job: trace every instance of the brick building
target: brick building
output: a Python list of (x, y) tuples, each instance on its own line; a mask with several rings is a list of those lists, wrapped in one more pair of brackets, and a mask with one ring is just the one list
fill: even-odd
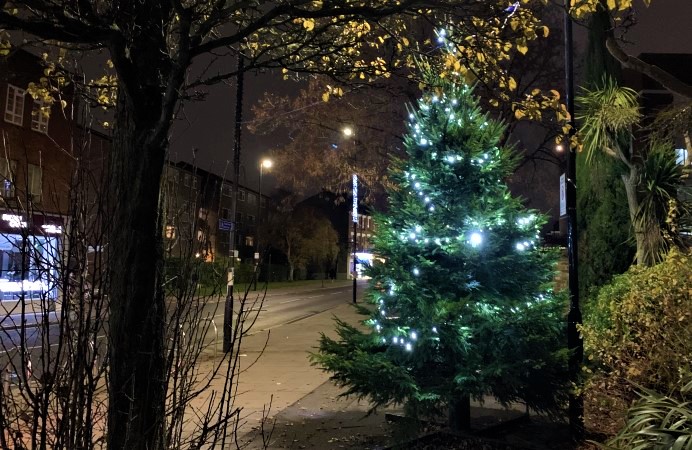
[(61, 100), (51, 105), (32, 98), (28, 91), (30, 83), (38, 83), (44, 75), (44, 67), (40, 58), (21, 50), (17, 50), (0, 60), (0, 105), (2, 112), (0, 123), (0, 300), (14, 300), (23, 289), (31, 299), (48, 291), (54, 291), (55, 268), (62, 257), (65, 246), (64, 233), (70, 225), (68, 216), (71, 189), (74, 182), (74, 167), (77, 162), (100, 167), (109, 148), (109, 138), (83, 126), (79, 121), (80, 105), (69, 84), (61, 93)]

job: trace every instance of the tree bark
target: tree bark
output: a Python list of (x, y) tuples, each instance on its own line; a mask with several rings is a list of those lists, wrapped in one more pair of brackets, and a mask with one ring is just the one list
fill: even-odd
[(636, 57), (629, 55), (619, 46), (617, 41), (613, 36), (609, 36), (606, 40), (606, 46), (611, 55), (621, 63), (623, 68), (627, 68), (646, 75), (662, 85), (666, 89), (692, 100), (692, 86), (685, 83), (668, 72), (654, 65), (649, 64)]
[(641, 227), (641, 223), (637, 219), (637, 214), (639, 210), (639, 200), (637, 190), (637, 186), (639, 178), (639, 171), (635, 166), (631, 166), (629, 173), (621, 176), (624, 184), (627, 198), (630, 218), (636, 242), (636, 260), (637, 264), (645, 264), (646, 258), (645, 230)]
[[(108, 448), (112, 450), (163, 450), (167, 446), (164, 441), (166, 384), (164, 345), (164, 334), (166, 314), (162, 284), (163, 272), (163, 256), (160, 193), (160, 183), (165, 163), (167, 144), (166, 134), (160, 131), (168, 129), (170, 118), (166, 113), (166, 102), (176, 102), (178, 97), (166, 98), (165, 90), (161, 88), (161, 65), (151, 64), (152, 69), (145, 74), (141, 65), (135, 99), (130, 89), (120, 84), (116, 109), (113, 145), (110, 157), (110, 184), (109, 198), (112, 217), (109, 234), (110, 306), (110, 334), (109, 351), (110, 363), (108, 425)], [(147, 52), (143, 51), (136, 56), (140, 61), (147, 61)]]
[(449, 405), (448, 424), (451, 430), (456, 431), (467, 431), (471, 429), (470, 418), (470, 396), (463, 396), (450, 401)]

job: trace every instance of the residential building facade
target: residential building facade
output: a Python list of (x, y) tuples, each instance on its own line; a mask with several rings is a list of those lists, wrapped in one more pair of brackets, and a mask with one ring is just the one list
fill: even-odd
[[(235, 218), (232, 213), (233, 209), (232, 199), (233, 187), (231, 182), (218, 175), (197, 168), (185, 162), (169, 164), (165, 175), (167, 220), (164, 232), (165, 243), (170, 256), (194, 255), (208, 261), (212, 261), (231, 256), (231, 250), (237, 251), (237, 256), (242, 261), (252, 261), (258, 249), (258, 234), (261, 224), (266, 220), (269, 197), (245, 186), (239, 184)], [(232, 237), (236, 239), (231, 247)]]
[(42, 99), (33, 99), (29, 93), (30, 83), (39, 83), (44, 76), (44, 67), (40, 58), (21, 50), (17, 50), (0, 59), (0, 105), (2, 112), (0, 123), (0, 300), (17, 300), (23, 291), (25, 299), (44, 296), (50, 290), (54, 299), (57, 293), (54, 287), (55, 271), (59, 266), (65, 246), (65, 232), (69, 225), (70, 198), (76, 163), (100, 165), (111, 146), (108, 137), (82, 126), (79, 119), (79, 103), (68, 85), (61, 93), (61, 100), (50, 104)]

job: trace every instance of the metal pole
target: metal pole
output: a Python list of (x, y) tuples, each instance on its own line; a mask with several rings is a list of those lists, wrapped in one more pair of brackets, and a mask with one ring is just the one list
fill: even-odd
[(352, 300), (355, 305), (357, 302), (357, 267), (356, 263), (357, 239), (358, 210), (358, 181), (357, 174), (353, 173), (353, 209), (352, 213), (353, 231), (353, 252), (352, 256), (353, 260), (352, 265), (353, 289), (353, 296)]
[[(261, 211), (262, 185), (262, 179), (264, 162), (263, 159), (260, 163), (259, 181), (258, 188), (258, 201), (256, 223), (256, 249), (255, 254), (260, 256), (260, 244), (259, 237), (260, 239)], [(258, 272), (261, 258), (257, 258), (255, 262), (254, 287), (255, 292), (257, 289), (257, 283), (259, 274)]]
[[(570, 307), (568, 315), (567, 342), (570, 351), (569, 364), (569, 371), (570, 381), (576, 385), (578, 382), (579, 374), (583, 359), (583, 343), (577, 327), (582, 321), (579, 299), (577, 244), (576, 177), (576, 151), (568, 142), (566, 146), (569, 150), (567, 163), (566, 198), (568, 219), (567, 234), (567, 246), (569, 269), (569, 291)], [(565, 69), (565, 96), (566, 104), (570, 117), (570, 138), (576, 133), (576, 125), (574, 119), (574, 78), (572, 20), (569, 12), (570, 0), (565, 0), (564, 25)], [(574, 440), (582, 441), (584, 433), (583, 414), (584, 410), (583, 397), (571, 391), (569, 399), (568, 413), (571, 435)]]
[(227, 286), (227, 295), (224, 308), (223, 345), (223, 351), (228, 352), (231, 350), (233, 337), (233, 292), (235, 257), (235, 240), (237, 224), (236, 220), (238, 187), (240, 167), (241, 136), (242, 124), (243, 81), (244, 75), (244, 58), (241, 52), (238, 54), (235, 123), (234, 153), (233, 158), (234, 178), (232, 183), (231, 214), (232, 228), (230, 234), (229, 251), (230, 263)]

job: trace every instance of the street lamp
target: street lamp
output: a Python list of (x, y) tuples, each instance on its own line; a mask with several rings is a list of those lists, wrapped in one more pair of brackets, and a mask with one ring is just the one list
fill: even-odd
[(261, 216), (262, 187), (263, 169), (269, 169), (273, 166), (273, 162), (270, 158), (265, 158), (260, 161), (259, 168), (258, 201), (256, 223), (256, 242), (255, 246), (256, 248), (255, 257), (256, 263), (254, 281), (254, 290), (257, 290), (257, 281), (258, 275), (257, 271), (260, 258), (260, 245), (259, 238), (260, 234)]
[[(353, 296), (352, 300), (354, 304), (356, 303), (357, 289), (357, 269), (356, 260), (357, 236), (358, 214), (358, 178), (356, 173), (354, 172), (352, 176), (352, 211), (353, 233), (352, 267), (353, 287)], [(355, 135), (353, 128), (347, 126), (342, 131), (345, 137), (349, 138)], [(354, 138), (353, 142), (354, 152), (354, 156), (355, 158), (356, 143)]]

